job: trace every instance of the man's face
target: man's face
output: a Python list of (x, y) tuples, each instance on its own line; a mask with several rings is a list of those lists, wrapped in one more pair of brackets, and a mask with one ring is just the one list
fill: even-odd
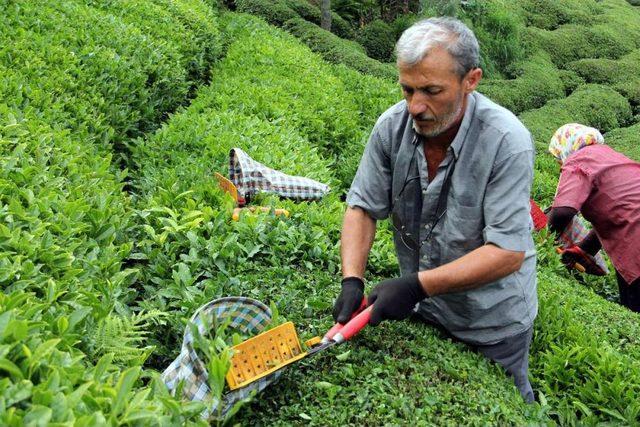
[(463, 79), (455, 72), (456, 62), (444, 48), (436, 47), (419, 63), (410, 67), (399, 65), (399, 80), (409, 112), (413, 118), (415, 126), (419, 134), (428, 137), (434, 137), (444, 132), (463, 116), (466, 105), (466, 95), (474, 90), (481, 76), (481, 69), (471, 70)]

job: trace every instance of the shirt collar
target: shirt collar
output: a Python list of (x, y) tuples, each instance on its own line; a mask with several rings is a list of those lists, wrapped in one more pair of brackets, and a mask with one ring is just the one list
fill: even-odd
[(459, 129), (450, 147), (453, 151), (456, 160), (458, 159), (460, 152), (465, 141), (469, 129), (475, 113), (475, 107), (476, 103), (475, 96), (475, 91), (467, 96), (467, 104), (464, 116)]

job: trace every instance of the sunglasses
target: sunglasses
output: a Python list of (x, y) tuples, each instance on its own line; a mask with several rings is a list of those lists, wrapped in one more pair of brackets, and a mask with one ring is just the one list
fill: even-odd
[(431, 238), (435, 228), (447, 211), (447, 199), (450, 187), (452, 174), (455, 168), (455, 156), (452, 160), (447, 169), (446, 176), (439, 195), (435, 214), (432, 219), (429, 231), (423, 240), (419, 241), (419, 233), (416, 237), (407, 226), (405, 221), (397, 211), (398, 203), (402, 197), (408, 183), (420, 178), (419, 176), (409, 178), (417, 145), (417, 140), (414, 144), (414, 151), (404, 181), (403, 186), (393, 202), (390, 217), (390, 222), (394, 231), (398, 233), (403, 244), (406, 248), (412, 251), (419, 251), (424, 244)]

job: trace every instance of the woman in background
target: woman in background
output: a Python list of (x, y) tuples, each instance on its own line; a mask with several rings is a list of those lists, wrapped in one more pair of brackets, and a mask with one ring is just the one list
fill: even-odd
[(571, 268), (577, 263), (588, 264), (586, 254), (595, 255), (601, 247), (609, 256), (616, 271), (621, 304), (636, 312), (640, 312), (640, 163), (634, 161), (604, 144), (604, 138), (597, 129), (578, 124), (568, 124), (559, 128), (551, 139), (549, 150), (562, 166), (558, 187), (549, 217), (549, 229), (560, 234), (578, 212), (594, 226), (586, 238), (576, 245), (566, 249), (562, 254), (562, 262)]

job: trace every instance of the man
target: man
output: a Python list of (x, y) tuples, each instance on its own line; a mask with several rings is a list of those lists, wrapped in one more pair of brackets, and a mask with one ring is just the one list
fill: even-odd
[(342, 289), (334, 307), (334, 318), (341, 323), (346, 323), (363, 299), (366, 262), (376, 232), (376, 221), (389, 217), (394, 229), (394, 240), (402, 276), (378, 283), (367, 298), (373, 306), (370, 324), (376, 326), (383, 320), (399, 320), (413, 315), (442, 327), (452, 335), (501, 365), (511, 374), (524, 399), (529, 403), (535, 399), (528, 378), (528, 354), (537, 307), (534, 245), (532, 240), (529, 196), (533, 173), (534, 151), (530, 134), (514, 115), (475, 91), (481, 79), (478, 43), (473, 33), (460, 21), (450, 18), (433, 18), (418, 22), (404, 32), (396, 46), (399, 80), (405, 99), (382, 114), (374, 127), (348, 195), (341, 239)]

